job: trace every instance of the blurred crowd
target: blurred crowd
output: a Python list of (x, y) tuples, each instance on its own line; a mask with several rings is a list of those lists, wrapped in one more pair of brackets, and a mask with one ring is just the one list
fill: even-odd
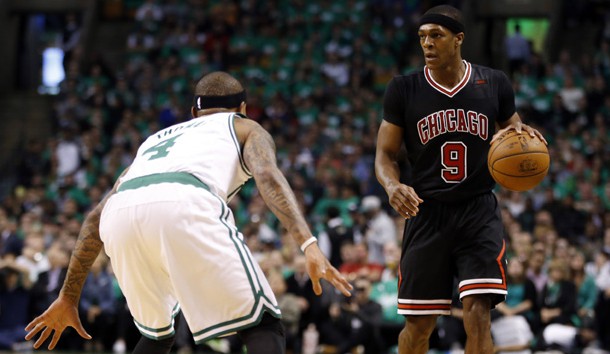
[[(335, 1), (278, 1), (132, 0), (133, 27), (125, 45), (125, 67), (111, 71), (102, 53), (87, 53), (75, 45), (65, 59), (66, 76), (51, 114), (56, 129), (48, 141), (31, 140), (19, 160), (17, 184), (0, 204), (0, 349), (22, 349), (25, 324), (43, 311), (58, 294), (83, 217), (108, 192), (145, 137), (164, 127), (189, 119), (193, 84), (204, 74), (218, 69), (234, 73), (248, 89), (248, 115), (270, 131), (276, 142), (278, 160), (325, 252), (333, 264), (354, 283), (354, 297), (346, 299), (327, 287), (321, 297), (314, 296), (301, 252), (268, 209), (250, 181), (230, 203), (238, 225), (268, 277), (282, 308), (290, 353), (301, 353), (304, 330), (317, 330), (320, 349), (327, 353), (344, 353), (359, 347), (367, 353), (393, 353), (404, 318), (396, 314), (397, 272), (404, 221), (388, 207), (386, 195), (375, 179), (373, 165), (384, 86), (393, 77), (422, 67), (414, 20), (426, 9), (438, 2), (418, 0), (396, 1), (339, 0)], [(508, 254), (509, 296), (494, 312), (492, 330), (497, 346), (522, 351), (556, 349), (566, 353), (579, 353), (585, 348), (610, 349), (610, 131), (610, 32), (601, 28), (596, 51), (573, 58), (566, 49), (555, 62), (526, 46), (526, 50), (511, 50), (518, 40), (507, 41), (507, 52), (520, 54), (507, 68), (515, 89), (517, 107), (525, 122), (539, 128), (549, 142), (551, 169), (542, 184), (527, 193), (496, 189), (502, 207)], [(80, 304), (82, 321), (94, 340), (85, 342), (69, 330), (58, 345), (63, 350), (128, 352), (139, 339), (112, 271), (110, 259), (101, 254), (87, 279)], [(464, 337), (458, 300), (450, 316), (440, 318), (430, 348), (444, 352), (464, 347)], [(237, 337), (194, 346), (185, 321), (179, 318), (176, 348), (182, 352), (241, 352)], [(403, 169), (408, 183), (409, 167), (405, 159)], [(461, 1), (442, 1), (459, 7)]]

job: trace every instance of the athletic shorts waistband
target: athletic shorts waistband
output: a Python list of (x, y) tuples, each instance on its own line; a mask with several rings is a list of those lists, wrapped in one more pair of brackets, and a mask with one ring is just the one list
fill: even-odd
[(118, 192), (136, 189), (154, 184), (167, 183), (178, 183), (206, 189), (207, 191), (211, 191), (209, 186), (191, 174), (186, 172), (168, 172), (164, 173), (160, 173), (142, 176), (121, 183), (117, 190)]

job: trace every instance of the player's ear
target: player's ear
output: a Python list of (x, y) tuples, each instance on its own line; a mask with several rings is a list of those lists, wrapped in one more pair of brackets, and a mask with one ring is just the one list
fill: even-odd
[(457, 33), (454, 38), (455, 38), (455, 46), (457, 47), (462, 45), (464, 37), (464, 33), (462, 32), (458, 33)]
[(246, 102), (244, 102), (242, 101), (240, 105), (240, 113), (244, 114), (242, 115), (247, 115), (246, 112)]
[(196, 118), (197, 116), (197, 112), (195, 107), (193, 105), (191, 108), (191, 112), (192, 118)]

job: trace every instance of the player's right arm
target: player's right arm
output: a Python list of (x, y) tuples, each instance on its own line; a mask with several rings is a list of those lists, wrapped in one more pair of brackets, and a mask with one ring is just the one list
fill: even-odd
[[(299, 245), (302, 244), (313, 236), (301, 211), (290, 185), (277, 165), (275, 144), (270, 134), (257, 123), (249, 119), (237, 118), (235, 122), (235, 127), (238, 138), (243, 147), (243, 158), (255, 181), (258, 189), (264, 201)], [(313, 284), (314, 291), (317, 295), (321, 294), (322, 290), (319, 280), (324, 278), (345, 295), (350, 296), (349, 292), (352, 288), (346, 279), (334, 268), (323, 254), (315, 242), (305, 249), (305, 253), (307, 261), (307, 269)]]
[(407, 92), (404, 81), (396, 76), (388, 84), (384, 95), (383, 110), (383, 119), (378, 132), (375, 162), (375, 172), (378, 180), (385, 190), (388, 195), (390, 205), (402, 216), (407, 219), (417, 214), (419, 203), (424, 202), (418, 196), (412, 187), (405, 185), (400, 182), (400, 170), (398, 162), (398, 156), (403, 142), (404, 130), (404, 117), (406, 109), (406, 100)]
[(375, 172), (378, 180), (385, 190), (388, 195), (390, 205), (402, 216), (407, 219), (418, 214), (419, 209), (418, 205), (423, 202), (412, 187), (405, 185), (400, 182), (400, 171), (398, 161), (398, 157), (402, 143), (403, 129), (398, 126), (383, 120), (379, 128), (377, 141), (375, 161)]

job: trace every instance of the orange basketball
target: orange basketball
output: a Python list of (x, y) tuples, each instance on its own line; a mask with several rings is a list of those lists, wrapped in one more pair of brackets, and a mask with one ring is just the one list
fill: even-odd
[(510, 130), (491, 145), (488, 155), (488, 167), (491, 175), (496, 182), (507, 189), (515, 191), (523, 191), (530, 190), (541, 182), (547, 174), (550, 164), (550, 158), (546, 144), (538, 137), (531, 137), (526, 131), (519, 134), (514, 130)]

